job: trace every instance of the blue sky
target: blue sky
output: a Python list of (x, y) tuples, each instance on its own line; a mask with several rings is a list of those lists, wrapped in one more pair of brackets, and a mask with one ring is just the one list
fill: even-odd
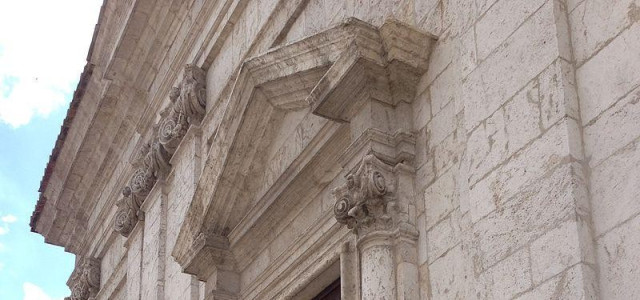
[(84, 64), (102, 0), (0, 0), (0, 300), (58, 300), (70, 295), (65, 283), (73, 268), (74, 256), (64, 252), (62, 248), (45, 244), (42, 236), (30, 232), (28, 222), (38, 196), (37, 192), (42, 175)]

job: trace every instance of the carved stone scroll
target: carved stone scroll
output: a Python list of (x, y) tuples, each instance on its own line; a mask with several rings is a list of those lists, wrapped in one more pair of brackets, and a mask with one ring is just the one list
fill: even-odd
[(342, 186), (335, 189), (333, 193), (336, 200), (334, 207), (334, 213), (338, 222), (345, 224), (351, 229), (353, 229), (358, 233), (364, 233), (361, 231), (369, 231), (373, 229), (387, 229), (391, 226), (392, 216), (394, 214), (395, 198), (395, 180), (393, 175), (391, 166), (383, 162), (371, 154), (365, 156), (356, 171), (351, 173), (346, 176), (346, 183)]
[(184, 72), (184, 76), (179, 86), (172, 89), (169, 96), (172, 104), (161, 113), (161, 120), (154, 128), (154, 134), (151, 140), (143, 146), (138, 156), (134, 161), (135, 170), (128, 184), (123, 191), (123, 197), (117, 204), (118, 208), (114, 224), (114, 230), (127, 237), (143, 214), (139, 211), (142, 204), (159, 178), (164, 178), (171, 170), (170, 160), (191, 124), (196, 124), (200, 122), (206, 110), (206, 75), (204, 71), (195, 65), (187, 65)]
[(76, 267), (69, 280), (68, 284), (71, 290), (70, 300), (83, 300), (94, 299), (100, 288), (100, 264), (99, 260), (84, 257)]

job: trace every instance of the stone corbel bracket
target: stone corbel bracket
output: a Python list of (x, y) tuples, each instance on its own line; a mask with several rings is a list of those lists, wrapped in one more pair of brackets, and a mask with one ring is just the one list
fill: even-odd
[(68, 299), (75, 300), (83, 300), (94, 299), (100, 288), (100, 261), (96, 259), (85, 257), (87, 258), (80, 258), (77, 263), (75, 268), (67, 283), (71, 291), (71, 295)]
[(144, 218), (140, 208), (158, 179), (166, 176), (170, 170), (170, 160), (191, 124), (199, 125), (206, 111), (206, 75), (204, 71), (195, 65), (186, 65), (183, 78), (178, 87), (173, 88), (169, 96), (172, 104), (161, 113), (161, 120), (154, 128), (154, 134), (150, 141), (145, 144), (133, 162), (135, 170), (127, 186), (123, 189), (122, 197), (117, 203), (117, 210), (114, 223), (114, 230), (124, 236), (128, 236), (139, 220)]
[(210, 233), (208, 234), (202, 233), (196, 238), (192, 248), (188, 249), (185, 254), (176, 260), (182, 267), (182, 272), (196, 276), (200, 280), (214, 287), (208, 290), (215, 295), (214, 299), (237, 299), (237, 296), (240, 291), (240, 278), (236, 267), (236, 263), (233, 255), (229, 248), (229, 242), (226, 237)]

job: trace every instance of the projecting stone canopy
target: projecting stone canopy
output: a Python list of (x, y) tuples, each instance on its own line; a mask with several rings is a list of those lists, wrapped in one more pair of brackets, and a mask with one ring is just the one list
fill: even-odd
[[(337, 200), (334, 211), (338, 222), (349, 225), (359, 236), (384, 230), (409, 239), (398, 244), (411, 243), (417, 238), (414, 220), (410, 220), (408, 208), (411, 204), (412, 187), (415, 140), (411, 125), (396, 115), (396, 111), (404, 110), (414, 100), (417, 81), (426, 71), (431, 47), (436, 38), (396, 21), (389, 21), (377, 28), (356, 19), (349, 19), (343, 24), (300, 41), (280, 47), (246, 61), (239, 73), (218, 131), (214, 136), (209, 153), (216, 153), (215, 163), (207, 166), (201, 175), (193, 198), (172, 253), (185, 272), (195, 275), (202, 280), (217, 269), (216, 265), (203, 267), (221, 252), (242, 264), (244, 254), (238, 257), (233, 246), (261, 220), (276, 220), (281, 211), (267, 206), (257, 209), (239, 206), (247, 200), (237, 201), (239, 184), (253, 179), (247, 177), (249, 170), (241, 169), (251, 165), (256, 145), (262, 145), (261, 136), (256, 129), (269, 127), (277, 111), (292, 111), (307, 109), (324, 121), (324, 129), (311, 139), (326, 140), (346, 129), (350, 138), (340, 140), (334, 147), (338, 154), (329, 158), (319, 152), (310, 152), (325, 163), (313, 164), (313, 172), (320, 173), (335, 167), (329, 164), (339, 161), (343, 168), (350, 171), (345, 184), (335, 192)], [(297, 180), (298, 187), (312, 183), (305, 164), (289, 168), (301, 171), (285, 175)], [(287, 202), (286, 197), (268, 192), (252, 203), (266, 203)], [(226, 238), (225, 248), (210, 246), (206, 236)], [(283, 195), (289, 187), (275, 183), (272, 189)]]

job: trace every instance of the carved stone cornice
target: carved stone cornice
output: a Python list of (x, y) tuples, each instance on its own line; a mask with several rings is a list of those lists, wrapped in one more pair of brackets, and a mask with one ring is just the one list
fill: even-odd
[(114, 225), (114, 230), (127, 237), (138, 221), (143, 218), (140, 208), (142, 204), (159, 178), (166, 176), (171, 169), (170, 160), (184, 136), (189, 126), (193, 124), (199, 124), (206, 110), (205, 72), (197, 66), (186, 65), (183, 78), (178, 87), (173, 88), (169, 96), (172, 104), (161, 113), (161, 119), (154, 129), (154, 133), (150, 141), (145, 144), (133, 162), (135, 170), (127, 186), (122, 190), (123, 197), (117, 204), (117, 210)]
[(67, 283), (71, 291), (71, 296), (67, 298), (73, 300), (83, 300), (94, 299), (100, 288), (100, 261), (92, 258), (81, 258), (78, 263)]

